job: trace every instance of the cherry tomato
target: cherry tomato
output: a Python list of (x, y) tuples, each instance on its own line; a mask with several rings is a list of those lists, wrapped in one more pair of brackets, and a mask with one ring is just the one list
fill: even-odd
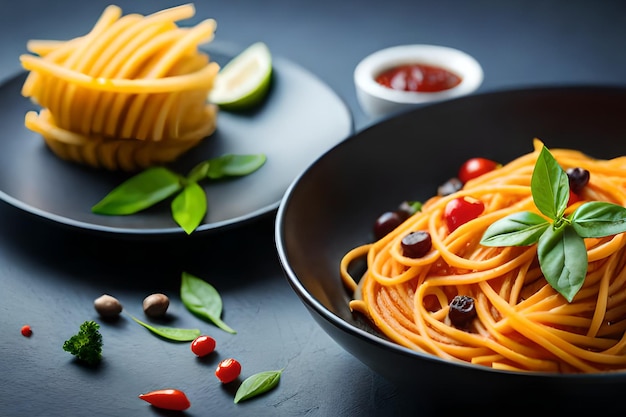
[(241, 372), (241, 364), (236, 360), (232, 358), (228, 358), (221, 361), (218, 365), (215, 372), (216, 377), (223, 383), (228, 383), (233, 381), (238, 378)]
[(139, 398), (158, 408), (164, 409), (181, 411), (189, 408), (191, 404), (184, 392), (176, 389), (161, 389), (142, 394), (139, 395)]
[(21, 334), (26, 337), (30, 337), (32, 334), (32, 330), (30, 326), (31, 325), (25, 325), (21, 327)]
[(484, 210), (484, 203), (477, 199), (466, 196), (462, 197), (456, 198), (448, 202), (444, 210), (444, 218), (450, 232), (454, 231), (460, 226), (478, 217)]
[(569, 193), (569, 197), (567, 205), (568, 207), (571, 205), (576, 203), (581, 200), (581, 197), (573, 191), (570, 189)]
[(199, 357), (203, 357), (208, 355), (213, 352), (216, 346), (216, 341), (211, 337), (206, 335), (202, 335), (195, 338), (192, 342), (190, 347), (192, 352)]
[(464, 184), (470, 180), (478, 177), (499, 167), (500, 165), (499, 163), (485, 158), (476, 157), (468, 160), (461, 166), (458, 173), (458, 177), (461, 181)]

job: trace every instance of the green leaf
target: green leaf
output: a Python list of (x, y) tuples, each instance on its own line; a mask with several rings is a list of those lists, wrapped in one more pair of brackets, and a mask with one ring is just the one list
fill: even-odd
[(202, 161), (194, 167), (192, 169), (187, 176), (187, 182), (198, 182), (207, 177), (208, 172), (209, 168), (209, 161)]
[(540, 266), (545, 278), (551, 286), (569, 301), (570, 303), (583, 284), (586, 276), (588, 264), (587, 252), (583, 238), (579, 236), (571, 225), (565, 224), (559, 228), (549, 227), (540, 238), (538, 244), (538, 255)]
[(198, 226), (202, 221), (207, 211), (207, 200), (206, 195), (202, 187), (194, 182), (190, 182), (183, 189), (173, 200), (171, 204), (171, 210), (173, 218), (177, 224), (183, 228), (187, 234), (191, 234)]
[(534, 202), (541, 213), (554, 220), (561, 218), (567, 206), (569, 198), (569, 181), (566, 173), (560, 166), (548, 149), (544, 146), (539, 154), (531, 179), (531, 190)]
[(158, 326), (153, 326), (138, 319), (132, 316), (131, 317), (134, 321), (141, 325), (155, 334), (169, 340), (182, 342), (185, 341), (193, 341), (197, 337), (201, 335), (201, 331), (198, 329), (189, 329), (168, 327)]
[(275, 371), (266, 371), (255, 374), (245, 379), (239, 387), (234, 398), (234, 404), (262, 394), (274, 388), (278, 385), (283, 370), (277, 370)]
[(260, 168), (266, 161), (266, 155), (262, 154), (239, 155), (231, 154), (227, 154), (220, 157), (208, 160), (209, 165), (207, 177), (211, 179), (217, 179), (226, 176), (242, 176), (250, 174)]
[(576, 209), (571, 218), (572, 225), (580, 237), (584, 238), (599, 237), (603, 237), (621, 233), (626, 231), (626, 208), (618, 205), (606, 202), (595, 201), (585, 203)]
[(183, 303), (187, 309), (200, 317), (208, 320), (223, 330), (230, 333), (236, 333), (234, 330), (224, 323), (221, 319), (222, 310), (223, 306), (221, 297), (216, 289), (211, 285), (205, 281), (186, 272), (183, 272), (180, 293)]
[(539, 215), (531, 212), (520, 212), (514, 213), (495, 222), (489, 226), (483, 235), (480, 243), (486, 246), (527, 246), (536, 243), (545, 230), (550, 227), (550, 223), (545, 219)]
[(99, 214), (118, 215), (124, 215), (133, 214), (149, 207), (163, 200), (177, 192), (182, 188), (182, 181), (180, 176), (164, 167), (152, 167), (130, 178), (115, 188), (100, 201), (92, 207), (92, 212)]

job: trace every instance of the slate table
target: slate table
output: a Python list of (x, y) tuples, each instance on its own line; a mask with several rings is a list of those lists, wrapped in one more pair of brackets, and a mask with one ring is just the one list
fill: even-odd
[[(78, 230), (26, 213), (10, 204), (0, 203), (0, 416), (140, 416), (173, 415), (150, 407), (136, 398), (139, 393), (161, 384), (186, 387), (195, 400), (185, 415), (322, 416), (426, 415), (426, 411), (408, 394), (379, 377), (347, 353), (318, 328), (284, 278), (274, 248), (274, 211), (228, 231), (193, 238), (129, 239)], [(624, 86), (626, 82), (626, 3), (621, 1), (515, 0), (441, 1), (403, 0), (375, 1), (201, 0), (196, 3), (197, 18), (212, 17), (218, 21), (217, 38), (243, 46), (262, 39), (274, 53), (306, 69), (335, 91), (351, 110), (356, 132), (378, 121), (367, 117), (358, 106), (352, 79), (353, 68), (366, 55), (383, 47), (413, 43), (439, 44), (458, 48), (471, 54), (483, 65), (485, 80), (477, 93), (513, 88), (586, 84)], [(126, 318), (103, 326), (105, 361), (95, 370), (79, 366), (60, 347), (70, 331), (85, 319), (97, 318), (91, 303), (100, 293), (113, 293), (136, 312), (144, 296), (155, 291), (172, 295), (171, 314), (179, 319), (176, 324), (202, 326), (218, 339), (218, 353), (204, 361), (192, 358), (187, 346), (159, 341)], [(29, 39), (65, 39), (87, 32), (108, 2), (100, 0), (23, 0), (4, 5), (0, 18), (0, 80), (7, 80), (21, 70), (18, 59)], [(178, 299), (179, 270), (189, 269), (210, 280), (223, 297), (227, 321), (238, 328), (237, 336), (221, 333), (189, 316)], [(285, 368), (279, 388), (253, 401), (234, 405), (231, 390), (216, 383), (212, 373), (219, 357), (239, 357), (247, 372)], [(122, 0), (115, 2), (126, 12), (148, 13), (180, 3), (167, 0), (140, 1)], [(35, 333), (29, 338), (20, 336), (20, 327), (29, 322)], [(240, 253), (245, 253), (249, 263), (236, 262)], [(0, 142), (5, 139), (0, 125)]]

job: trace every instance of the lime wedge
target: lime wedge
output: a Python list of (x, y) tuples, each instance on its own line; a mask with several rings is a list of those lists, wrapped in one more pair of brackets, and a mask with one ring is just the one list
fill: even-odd
[(272, 63), (271, 54), (267, 46), (262, 42), (258, 42), (251, 45), (230, 61), (218, 72), (212, 89), (209, 95), (209, 101), (217, 105), (224, 110), (245, 110), (258, 105), (267, 94), (270, 85), (272, 73)]

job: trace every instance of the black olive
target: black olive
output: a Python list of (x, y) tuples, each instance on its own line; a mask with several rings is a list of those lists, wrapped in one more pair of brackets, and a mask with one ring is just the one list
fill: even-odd
[(463, 184), (458, 178), (454, 177), (438, 187), (438, 196), (446, 196), (454, 193), (462, 189)]
[(569, 182), (570, 190), (576, 194), (579, 194), (582, 190), (588, 183), (590, 178), (590, 174), (588, 170), (582, 168), (576, 167), (578, 168), (571, 168), (566, 171), (568, 178)]
[(408, 218), (408, 214), (404, 213), (400, 211), (388, 211), (379, 216), (376, 221), (374, 227), (374, 235), (376, 240), (381, 239), (393, 230)]
[(449, 308), (448, 316), (454, 326), (460, 328), (464, 327), (472, 320), (476, 317), (476, 313), (474, 300), (472, 297), (465, 295), (456, 295), (450, 303)]
[(420, 202), (412, 201), (403, 201), (399, 206), (397, 211), (398, 211), (405, 214), (407, 218), (416, 213), (416, 212), (421, 210), (421, 208), (422, 204)]
[(403, 251), (403, 255), (407, 257), (414, 258), (419, 258), (424, 256), (431, 250), (432, 244), (431, 237), (429, 233), (425, 231), (415, 231), (417, 232), (412, 232), (407, 235), (402, 239), (401, 244)]

